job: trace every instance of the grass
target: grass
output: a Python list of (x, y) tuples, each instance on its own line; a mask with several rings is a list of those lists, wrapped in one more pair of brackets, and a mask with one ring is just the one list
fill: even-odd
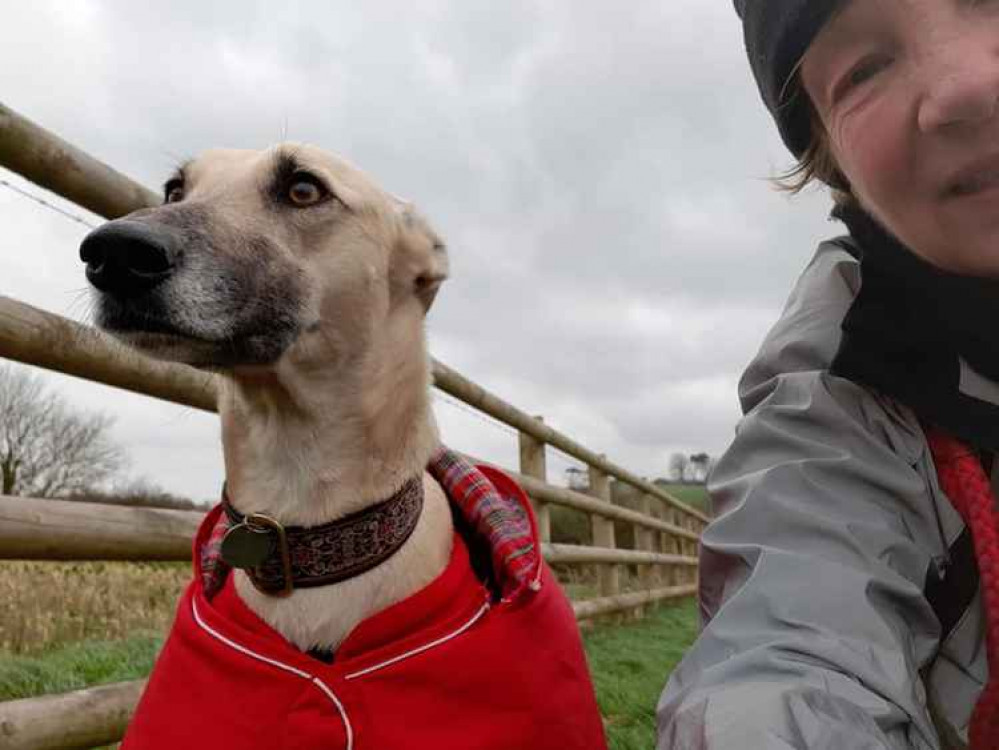
[(708, 507), (708, 497), (706, 487), (700, 484), (670, 484), (663, 485), (663, 489), (672, 495), (677, 499), (702, 511), (706, 511)]
[(0, 655), (0, 700), (10, 700), (68, 691), (101, 684), (129, 680), (145, 676), (150, 670), (162, 640), (160, 636), (138, 635), (115, 641), (86, 641), (68, 644), (30, 655)]
[[(148, 673), (173, 614), (176, 598), (189, 575), (187, 565), (112, 563), (4, 563), (0, 565), (0, 593), (6, 605), (0, 609), (0, 700), (10, 700), (142, 677)], [(667, 677), (697, 633), (697, 615), (693, 601), (651, 610), (645, 619), (624, 624), (600, 623), (584, 631), (584, 642), (611, 750), (646, 750), (654, 745), (655, 705)], [(592, 596), (591, 585), (582, 580), (569, 586)]]
[(605, 719), (610, 750), (647, 750), (655, 745), (655, 707), (668, 676), (696, 637), (698, 626), (696, 606), (692, 600), (680, 604), (658, 607), (641, 620), (623, 625), (600, 625), (584, 633), (584, 642), (601, 712)]
[(70, 642), (119, 640), (128, 636), (164, 633), (171, 620), (178, 596), (190, 575), (190, 565), (182, 563), (126, 563), (2, 562), (0, 566), (0, 600), (5, 604), (0, 610), (0, 653), (24, 655), (46, 651)]

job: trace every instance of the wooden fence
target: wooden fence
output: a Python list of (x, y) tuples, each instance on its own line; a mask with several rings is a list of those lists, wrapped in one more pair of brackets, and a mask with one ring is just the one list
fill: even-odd
[[(615, 613), (640, 612), (644, 605), (692, 595), (696, 589), (698, 538), (708, 518), (659, 487), (626, 470), (496, 396), (436, 360), (432, 363), (435, 387), (515, 429), (519, 434), (520, 472), (507, 469), (531, 497), (537, 512), (545, 557), (552, 565), (597, 567), (599, 596), (572, 602), (579, 620)], [(191, 539), (201, 517), (199, 512), (89, 504), (80, 502), (0, 496), (0, 560), (189, 560)], [(0, 295), (0, 358), (6, 358), (204, 410), (215, 411), (217, 385), (214, 377), (185, 366), (157, 362), (126, 350), (96, 330)], [(160, 201), (157, 195), (0, 104), (0, 164), (100, 215), (111, 219)], [(0, 703), (0, 747), (66, 750), (112, 742), (120, 738), (143, 685), (142, 680), (62, 694)], [(590, 488), (585, 493), (547, 483), (546, 450), (551, 446), (588, 466)], [(593, 543), (589, 546), (551, 543), (551, 509), (557, 505), (589, 516)], [(611, 503), (611, 480), (627, 484), (639, 495), (639, 511)], [(615, 540), (615, 524), (631, 524), (635, 531), (633, 549), (620, 549)], [(75, 262), (75, 247), (67, 252), (67, 264)]]

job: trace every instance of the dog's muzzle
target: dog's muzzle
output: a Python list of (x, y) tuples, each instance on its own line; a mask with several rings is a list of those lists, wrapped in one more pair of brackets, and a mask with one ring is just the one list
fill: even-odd
[(135, 297), (150, 291), (172, 275), (182, 255), (178, 240), (169, 230), (126, 219), (111, 221), (90, 233), (80, 245), (80, 259), (86, 263), (86, 277), (100, 291), (119, 298)]

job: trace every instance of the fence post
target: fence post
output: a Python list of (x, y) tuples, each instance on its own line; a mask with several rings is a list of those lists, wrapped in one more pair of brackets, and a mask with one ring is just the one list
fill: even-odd
[[(635, 525), (635, 549), (641, 551), (654, 551), (654, 531), (648, 528)], [(641, 587), (645, 589), (653, 589), (655, 582), (655, 565), (639, 565), (638, 570), (638, 576)], [(639, 505), (639, 511), (646, 516), (654, 517), (653, 508), (653, 499), (648, 493), (644, 493), (640, 496)]]
[[(658, 553), (667, 553), (669, 550), (667, 544), (668, 539), (666, 533), (661, 531), (653, 531), (650, 535), (653, 550)], [(656, 585), (670, 585), (669, 571), (668, 567), (657, 566), (655, 570), (655, 581)], [(652, 515), (659, 520), (666, 520), (666, 512), (661, 503), (657, 501), (653, 503)]]
[[(692, 557), (698, 557), (698, 542), (691, 540), (685, 540), (685, 554)], [(684, 527), (690, 530), (697, 530), (697, 519), (689, 516), (684, 516)], [(697, 580), (697, 569), (692, 567), (687, 569), (686, 577), (688, 583), (695, 583)]]
[[(546, 481), (546, 463), (545, 444), (532, 436), (518, 430), (519, 442), (520, 472), (525, 475), (533, 477), (542, 481)], [(551, 535), (550, 504), (531, 498), (536, 514), (540, 538), (543, 543), (550, 542)], [(543, 417), (535, 416), (537, 420), (543, 422)]]
[[(591, 515), (593, 545), (597, 547), (616, 548), (614, 520), (596, 515)], [(598, 566), (598, 575), (599, 587), (601, 596), (612, 596), (621, 593), (621, 566), (617, 564)], [(589, 480), (589, 494), (606, 502), (611, 503), (611, 495), (609, 475), (592, 466), (588, 466)]]
[[(685, 570), (682, 566), (672, 565), (669, 569), (670, 573), (669, 584), (674, 586), (683, 584), (687, 582), (687, 576)], [(668, 538), (669, 552), (679, 555), (684, 555), (686, 551), (683, 539), (677, 536), (671, 535)], [(679, 511), (672, 508), (667, 508), (667, 520), (674, 525), (683, 527), (683, 519)]]
[[(653, 551), (653, 538), (654, 532), (650, 529), (635, 524), (634, 529), (635, 549), (641, 551)], [(654, 589), (654, 578), (656, 566), (652, 565), (637, 565), (638, 584), (641, 589), (650, 590)], [(647, 493), (641, 493), (639, 497), (638, 511), (647, 516), (653, 517), (653, 508), (652, 497)], [(634, 613), (636, 619), (643, 617), (646, 612), (647, 607), (643, 605), (635, 608)]]

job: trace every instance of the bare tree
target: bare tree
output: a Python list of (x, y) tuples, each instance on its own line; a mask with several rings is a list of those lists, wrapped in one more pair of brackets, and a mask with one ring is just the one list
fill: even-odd
[(589, 476), (586, 470), (576, 467), (568, 467), (565, 471), (569, 488), (578, 491), (584, 492), (589, 490)]
[(702, 482), (706, 480), (711, 467), (711, 457), (705, 452), (693, 454), (689, 457), (689, 464), (691, 468), (692, 478), (696, 481)]
[(681, 482), (685, 480), (688, 471), (689, 459), (685, 454), (679, 453), (675, 453), (670, 456), (669, 465), (669, 472), (670, 476), (674, 481)]
[(7, 365), (0, 367), (0, 494), (40, 497), (63, 497), (93, 489), (125, 465), (125, 456), (121, 449), (112, 443), (108, 435), (112, 419), (104, 415), (73, 410), (56, 395), (47, 392), (39, 377)]

